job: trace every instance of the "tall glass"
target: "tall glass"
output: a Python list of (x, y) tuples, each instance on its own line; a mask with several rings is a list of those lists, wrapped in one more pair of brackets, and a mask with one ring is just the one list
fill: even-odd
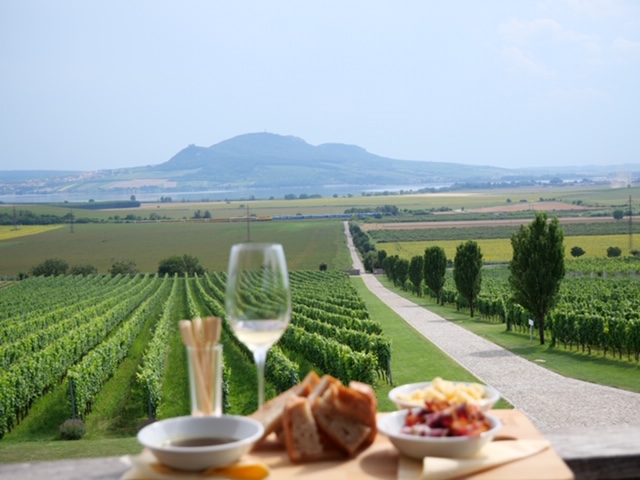
[(288, 326), (291, 316), (291, 296), (288, 272), (283, 247), (279, 244), (255, 243), (244, 243), (231, 246), (227, 277), (225, 300), (227, 319), (239, 340), (245, 344), (252, 352), (256, 363), (258, 376), (258, 408), (264, 404), (264, 369), (268, 350), (278, 341)]

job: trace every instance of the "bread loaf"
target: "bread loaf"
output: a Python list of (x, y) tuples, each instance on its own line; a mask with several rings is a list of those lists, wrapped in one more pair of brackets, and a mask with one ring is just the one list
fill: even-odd
[(251, 416), (264, 424), (266, 434), (282, 429), (282, 437), (289, 457), (292, 462), (299, 462), (323, 460), (355, 455), (372, 444), (377, 433), (376, 421), (377, 403), (375, 393), (370, 386), (360, 382), (351, 382), (347, 388), (339, 380), (329, 375), (325, 375), (321, 378), (311, 372), (302, 383), (283, 393), (266, 404)]
[(311, 410), (309, 399), (303, 397), (295, 396), (288, 399), (283, 416), (284, 441), (290, 461), (297, 462), (324, 460), (338, 458), (345, 455), (335, 447), (317, 427), (316, 423)]
[(362, 448), (369, 445), (377, 432), (375, 418), (375, 411), (371, 410), (372, 404), (366, 393), (340, 385), (333, 384), (312, 405), (313, 415), (320, 429), (325, 432), (338, 447), (345, 451), (348, 455), (352, 456)]
[(262, 424), (264, 428), (264, 433), (263, 438), (267, 436), (271, 433), (282, 429), (282, 417), (288, 399), (295, 396), (307, 396), (321, 380), (316, 373), (312, 371), (307, 375), (303, 381), (265, 403), (262, 407), (249, 416)]

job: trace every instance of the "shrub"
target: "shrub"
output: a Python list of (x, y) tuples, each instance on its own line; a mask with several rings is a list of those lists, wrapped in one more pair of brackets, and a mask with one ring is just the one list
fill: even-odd
[(573, 257), (579, 257), (585, 254), (586, 253), (582, 248), (578, 246), (573, 246), (575, 247), (572, 247), (570, 252)]
[(614, 247), (612, 246), (607, 248), (607, 255), (609, 258), (613, 258), (621, 256), (622, 252), (622, 250), (618, 247)]
[(68, 419), (61, 425), (59, 429), (61, 438), (64, 440), (78, 440), (82, 438), (86, 432), (86, 428), (83, 421), (80, 419)]

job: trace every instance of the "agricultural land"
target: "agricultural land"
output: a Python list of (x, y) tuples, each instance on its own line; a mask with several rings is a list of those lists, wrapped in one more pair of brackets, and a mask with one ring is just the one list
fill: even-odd
[[(439, 306), (431, 297), (385, 281), (388, 287), (521, 355), (546, 360), (547, 366), (565, 375), (637, 391), (640, 372), (640, 265), (631, 252), (638, 248), (636, 218), (640, 188), (593, 189), (563, 188), (473, 191), (462, 194), (389, 195), (234, 202), (143, 203), (135, 208), (85, 210), (67, 205), (0, 205), (0, 212), (17, 219), (21, 211), (62, 217), (72, 211), (72, 221), (38, 228), (16, 223), (0, 227), (0, 437), (0, 462), (111, 455), (136, 452), (135, 431), (149, 420), (188, 413), (185, 357), (177, 326), (178, 319), (210, 315), (224, 316), (223, 299), (228, 252), (232, 244), (245, 241), (283, 243), (291, 275), (295, 306), (291, 327), (268, 359), (267, 396), (273, 396), (312, 369), (347, 380), (358, 379), (374, 384), (383, 411), (394, 408), (385, 397), (392, 385), (440, 376), (470, 381), (474, 378), (426, 340), (416, 337), (407, 325), (366, 290), (361, 280), (343, 273), (351, 268), (343, 224), (348, 219), (368, 234), (375, 248), (409, 258), (423, 253), (426, 245), (441, 245), (452, 260), (456, 245), (468, 239), (478, 240), (487, 261), (478, 318), (470, 319), (465, 304), (458, 298), (448, 271), (445, 300)], [(580, 246), (586, 253), (577, 260), (567, 253), (567, 274), (560, 301), (549, 323), (554, 346), (531, 345), (524, 311), (510, 303), (506, 279), (511, 235), (539, 211), (558, 216), (565, 235), (565, 248)], [(226, 412), (245, 414), (255, 409), (255, 365), (227, 327), (224, 331)], [(157, 276), (159, 262), (170, 255), (195, 255), (207, 272), (193, 278)], [(33, 277), (28, 271), (48, 258), (60, 258), (70, 265), (93, 264), (99, 273), (87, 276)], [(83, 419), (87, 432), (79, 442), (60, 441), (59, 426), (73, 415), (69, 379), (73, 379), (75, 415)], [(138, 274), (110, 276), (109, 267), (118, 259), (132, 260)], [(612, 212), (629, 207), (634, 215), (615, 220)], [(622, 249), (620, 258), (607, 258), (610, 245)]]

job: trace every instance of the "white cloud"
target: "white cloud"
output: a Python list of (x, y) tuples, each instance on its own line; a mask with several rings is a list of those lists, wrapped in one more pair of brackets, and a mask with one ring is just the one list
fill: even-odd
[(640, 42), (630, 40), (623, 37), (619, 37), (614, 40), (613, 45), (613, 49), (617, 52), (622, 53), (624, 56), (633, 58), (640, 59)]
[(524, 53), (521, 49), (513, 46), (503, 47), (502, 52), (503, 56), (514, 69), (537, 76), (548, 77), (553, 76), (553, 72), (549, 71), (542, 63), (537, 62)]

